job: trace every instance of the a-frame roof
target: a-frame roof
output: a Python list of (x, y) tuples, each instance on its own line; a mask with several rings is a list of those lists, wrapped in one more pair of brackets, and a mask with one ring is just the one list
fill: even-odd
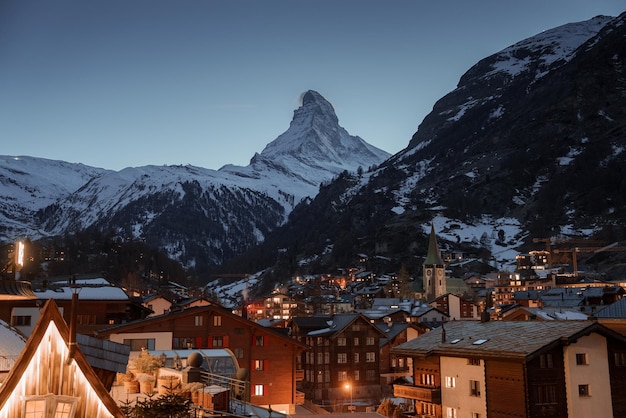
[(70, 333), (67, 325), (63, 319), (54, 300), (50, 299), (46, 303), (36, 324), (24, 348), (0, 389), (0, 416), (9, 418), (22, 417), (22, 397), (50, 394), (70, 396), (79, 398), (74, 418), (93, 418), (108, 417), (123, 418), (123, 414), (93, 370), (78, 346), (70, 358), (69, 339)]

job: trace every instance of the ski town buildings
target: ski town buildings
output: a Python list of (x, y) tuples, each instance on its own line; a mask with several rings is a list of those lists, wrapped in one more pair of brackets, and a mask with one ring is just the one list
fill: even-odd
[(395, 354), (410, 357), (413, 365), (412, 384), (394, 385), (394, 396), (414, 400), (416, 415), (422, 417), (465, 417), (469, 418), (490, 417), (622, 417), (626, 416), (626, 337), (593, 321), (457, 321), (447, 323), (441, 327), (392, 349)]

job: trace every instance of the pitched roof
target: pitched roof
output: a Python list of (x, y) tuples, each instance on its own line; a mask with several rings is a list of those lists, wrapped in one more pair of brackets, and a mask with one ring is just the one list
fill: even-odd
[(431, 225), (431, 230), (429, 240), (429, 245), (427, 254), (426, 258), (423, 263), (425, 265), (443, 265), (444, 263), (442, 258), (440, 252), (438, 245), (436, 236), (433, 225)]
[[(93, 370), (79, 347), (73, 352), (73, 357), (69, 357), (69, 329), (62, 317), (54, 300), (50, 299), (46, 302), (30, 336), (16, 363), (9, 373), (0, 390), (0, 416), (11, 416), (15, 411), (15, 406), (23, 396), (48, 394), (63, 395), (71, 394), (82, 399), (83, 408), (95, 404), (100, 415), (123, 418), (123, 414)], [(78, 410), (75, 417), (81, 417), (96, 412), (92, 410), (88, 412)], [(55, 334), (59, 336), (62, 343), (57, 345), (59, 339), (54, 339)], [(38, 388), (43, 388), (44, 393), (36, 393)], [(42, 369), (41, 364), (46, 364)]]
[(626, 338), (595, 322), (589, 321), (494, 321), (486, 322), (464, 321), (453, 321), (437, 328), (417, 338), (395, 347), (391, 351), (400, 354), (418, 356), (428, 356), (433, 354), (457, 356), (469, 356), (519, 358), (524, 358), (563, 341), (570, 341), (593, 332), (599, 332), (604, 335), (609, 335), (626, 343)]
[(626, 318), (626, 298), (622, 298), (617, 301), (603, 308), (596, 313), (593, 317), (600, 318), (611, 318), (615, 319), (620, 318)]

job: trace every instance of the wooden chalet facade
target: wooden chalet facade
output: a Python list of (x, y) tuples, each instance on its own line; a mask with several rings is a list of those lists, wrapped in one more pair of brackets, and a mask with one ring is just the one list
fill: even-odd
[(130, 346), (132, 351), (140, 351), (142, 347), (151, 350), (167, 350), (213, 348), (229, 348), (234, 354), (240, 368), (246, 369), (250, 386), (250, 403), (262, 406), (271, 405), (272, 409), (290, 414), (295, 412), (295, 405), (304, 402), (303, 395), (296, 391), (296, 382), (303, 375), (296, 367), (296, 359), (307, 347), (273, 328), (267, 328), (234, 314), (227, 310), (215, 305), (209, 305), (182, 310), (100, 330), (96, 336)]
[(293, 337), (311, 347), (309, 351), (303, 353), (299, 361), (304, 372), (302, 388), (306, 398), (318, 404), (333, 405), (340, 403), (348, 405), (352, 398), (363, 402), (368, 400), (377, 405), (381, 398), (380, 373), (380, 345), (387, 335), (361, 314), (337, 314), (331, 316), (325, 315), (309, 317), (297, 317), (292, 319), (289, 326)]
[(123, 414), (87, 361), (79, 347), (71, 343), (70, 332), (59, 311), (55, 302), (51, 299), (45, 305), (31, 335), (17, 361), (0, 389), (0, 418), (48, 417), (81, 418), (123, 418)]
[(33, 291), (35, 297), (30, 299), (12, 300), (4, 300), (0, 306), (0, 318), (27, 336), (32, 332), (33, 327), (37, 320), (43, 305), (48, 299), (53, 299), (61, 311), (66, 323), (70, 322), (72, 295), (74, 291), (78, 292), (80, 299), (77, 315), (77, 332), (86, 335), (93, 335), (97, 329), (134, 320), (146, 315), (138, 306), (134, 306), (133, 302), (121, 288), (113, 286), (104, 279), (85, 279), (76, 282), (76, 287), (72, 287), (68, 281), (59, 285), (50, 284), (47, 289), (37, 289)]
[(395, 353), (413, 357), (413, 385), (394, 385), (394, 395), (414, 401), (416, 416), (432, 418), (448, 417), (531, 418), (550, 418), (626, 417), (626, 341), (625, 337), (595, 322), (587, 321), (525, 321), (507, 322), (503, 321), (483, 322), (456, 321), (449, 323), (393, 349)]

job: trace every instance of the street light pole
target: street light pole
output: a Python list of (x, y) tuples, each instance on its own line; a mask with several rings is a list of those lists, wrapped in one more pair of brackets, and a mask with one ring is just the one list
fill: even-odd
[(345, 388), (350, 390), (350, 403), (349, 410), (352, 412), (354, 412), (353, 399), (353, 386), (350, 384), (345, 384)]

